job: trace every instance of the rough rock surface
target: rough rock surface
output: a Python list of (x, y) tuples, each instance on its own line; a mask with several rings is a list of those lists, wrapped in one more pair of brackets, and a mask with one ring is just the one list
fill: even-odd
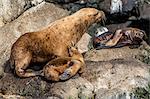
[(1, 82), (0, 85), (0, 93), (2, 93), (2, 95), (18, 95), (26, 97), (28, 99), (27, 97), (31, 97), (29, 99), (35, 98), (40, 97), (38, 98), (42, 97), (42, 99), (45, 97), (47, 97), (46, 94), (47, 93), (51, 94), (49, 93), (50, 87), (50, 85), (44, 81), (37, 77), (33, 78), (29, 78), (23, 79), (17, 77), (11, 74), (4, 74), (6, 75), (2, 78), (0, 82)]
[(92, 37), (87, 33), (85, 33), (76, 45), (77, 46), (79, 51), (81, 52), (79, 53), (84, 53), (88, 51), (89, 49), (89, 44), (91, 40)]
[(39, 98), (45, 99), (49, 98), (56, 97), (59, 99), (67, 99), (71, 98), (75, 99), (84, 99), (88, 98), (103, 99), (122, 99), (122, 97), (126, 97), (123, 99), (128, 99), (130, 93), (132, 93), (133, 88), (140, 87), (145, 87), (148, 83), (150, 80), (150, 76), (149, 72), (150, 66), (147, 65), (137, 60), (132, 58), (127, 58), (129, 59), (117, 59), (106, 61), (100, 62), (86, 61), (87, 69), (86, 67), (86, 72), (83, 73), (80, 77), (77, 75), (69, 80), (62, 82), (50, 82), (46, 81), (40, 77), (28, 78), (21, 79), (11, 73), (6, 73), (4, 77), (0, 80), (0, 92), (4, 95), (19, 95), (25, 97), (30, 97), (29, 99), (32, 97), (33, 99), (38, 97)]
[(76, 77), (78, 76), (75, 77), (67, 81), (63, 82), (59, 82), (54, 84), (51, 90), (52, 95), (55, 95), (60, 97), (64, 99), (68, 99), (69, 97), (74, 99), (78, 99), (80, 97), (84, 97), (82, 96), (86, 97), (85, 96), (90, 98), (90, 97), (94, 96), (94, 92), (93, 94), (94, 89), (92, 84), (87, 80), (80, 77)]
[(106, 61), (114, 59), (124, 59), (128, 58), (135, 57), (136, 54), (137, 56), (140, 51), (139, 49), (131, 49), (127, 46), (128, 47), (118, 48), (112, 48), (108, 49), (94, 50), (96, 49), (91, 50), (84, 55), (85, 56), (85, 60), (96, 61)]
[(38, 4), (42, 2), (44, 0), (0, 0), (0, 13), (1, 11), (0, 16), (0, 27), (9, 22), (10, 22), (15, 19), (19, 16), (25, 11), (29, 8)]
[(0, 16), (0, 20), (1, 26), (4, 24), (13, 20), (17, 17), (27, 9), (24, 9), (24, 8), (26, 4), (25, 0), (0, 0), (0, 13), (1, 11)]
[(68, 11), (62, 9), (57, 7), (53, 4), (42, 2), (42, 3), (34, 7), (33, 7), (22, 14), (22, 15), (12, 22), (8, 24), (7, 24), (0, 29), (0, 38), (1, 36), (0, 44), (1, 48), (0, 49), (0, 66), (3, 66), (4, 64), (8, 59), (10, 54), (10, 50), (12, 45), (16, 40), (21, 35), (27, 32), (30, 32), (37, 31), (45, 27), (49, 24), (57, 19), (58, 19), (67, 15), (68, 15)]
[[(95, 89), (93, 90), (97, 93), (96, 95), (96, 99), (105, 99), (110, 96), (111, 97), (113, 97), (123, 93), (130, 93), (133, 88), (138, 87), (143, 87), (147, 85), (150, 80), (149, 77), (150, 77), (149, 72), (149, 70), (150, 66), (146, 65), (143, 63), (136, 60), (132, 58), (127, 58), (129, 59), (119, 59), (102, 62), (86, 62), (88, 70), (87, 70), (85, 74), (82, 75), (82, 77), (87, 79), (92, 82), (92, 86), (93, 85)], [(105, 89), (107, 95), (100, 94), (104, 91), (100, 89)], [(100, 98), (101, 96), (106, 97), (104, 98)], [(110, 94), (109, 91), (114, 92)], [(108, 91), (108, 95), (107, 93)], [(118, 99), (120, 99), (119, 97)]]
[(25, 99), (25, 97), (17, 95), (6, 95), (0, 94), (0, 99)]

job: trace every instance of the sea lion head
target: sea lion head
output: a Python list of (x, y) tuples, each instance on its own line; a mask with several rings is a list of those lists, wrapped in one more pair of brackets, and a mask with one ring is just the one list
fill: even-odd
[(82, 17), (82, 19), (87, 20), (91, 23), (95, 23), (105, 19), (105, 15), (103, 11), (100, 11), (94, 8), (84, 8), (80, 9), (77, 13), (78, 15)]
[(135, 35), (135, 37), (142, 39), (145, 37), (147, 37), (145, 31), (135, 28), (133, 31), (134, 31)]
[(127, 28), (126, 30), (125, 28), (125, 33), (128, 34), (129, 34), (133, 37), (131, 38), (138, 38), (142, 40), (144, 40), (142, 39), (147, 37), (145, 32), (144, 31), (137, 28)]

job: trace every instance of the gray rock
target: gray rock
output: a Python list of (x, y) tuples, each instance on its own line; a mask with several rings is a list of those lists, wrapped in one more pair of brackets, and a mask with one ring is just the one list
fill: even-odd
[(139, 49), (131, 49), (128, 47), (123, 47), (121, 48), (117, 48), (105, 49), (95, 50), (95, 49), (88, 51), (85, 55), (85, 60), (96, 61), (106, 61), (114, 59), (119, 59), (124, 58), (124, 59), (132, 57), (136, 57), (134, 56), (137, 55), (141, 52), (140, 51)]
[(137, 55), (136, 54), (136, 59), (137, 59), (145, 63), (150, 65), (150, 46), (146, 44), (143, 43), (142, 47), (141, 45), (140, 48), (141, 52)]
[(88, 51), (89, 50), (88, 46), (92, 37), (88, 34), (86, 33), (85, 33), (76, 45), (77, 46), (79, 51), (81, 52), (79, 53), (84, 53)]
[(0, 67), (0, 78), (2, 78), (4, 74), (4, 71), (2, 67)]
[(139, 16), (143, 19), (147, 19), (150, 20), (150, 12), (149, 14), (150, 8), (150, 4), (145, 4), (140, 8), (141, 12), (141, 16)]
[(0, 0), (0, 13), (1, 11), (0, 16), (0, 20), (1, 18), (0, 23), (3, 23), (4, 24), (13, 20), (17, 17), (25, 11), (23, 10), (27, 10), (25, 9), (24, 8), (27, 3), (25, 0)]
[(9, 59), (10, 51), (12, 45), (16, 40), (19, 37), (23, 34), (29, 32), (37, 31), (47, 26), (52, 22), (65, 16), (68, 15), (68, 11), (62, 10), (64, 9), (59, 8), (52, 4), (43, 2), (42, 3), (34, 7), (33, 7), (25, 12), (19, 17), (15, 20), (8, 24), (7, 24), (1, 28), (0, 29), (0, 38), (1, 36), (0, 44), (1, 48), (0, 49), (0, 66), (3, 66), (5, 62)]
[(27, 98), (17, 95), (1, 95), (0, 93), (0, 99), (25, 99)]
[(36, 5), (42, 2), (43, 1), (45, 0), (0, 0), (0, 13), (1, 11), (0, 16), (0, 27), (4, 26), (3, 25), (12, 21), (22, 14), (24, 12), (31, 7)]
[[(149, 72), (150, 66), (143, 63), (137, 60), (132, 58), (127, 58), (129, 59), (118, 59), (102, 62), (98, 62), (86, 61), (86, 63), (87, 67), (86, 72), (83, 73), (81, 77), (82, 77), (85, 79), (86, 79), (91, 82), (91, 83), (94, 87), (94, 92), (96, 95), (96, 99), (132, 99), (130, 98), (125, 98), (127, 97), (129, 97), (130, 93), (132, 93), (134, 88), (141, 87), (146, 87), (150, 80), (150, 74)], [(122, 97), (126, 97), (124, 98), (120, 98)]]
[(44, 1), (45, 0), (31, 0), (31, 4), (33, 5), (37, 5)]
[(65, 99), (71, 98), (76, 99), (80, 99), (93, 98), (95, 95), (95, 99), (135, 99), (134, 96), (133, 92), (134, 88), (147, 86), (147, 85), (150, 80), (150, 76), (149, 72), (150, 66), (143, 63), (132, 58), (127, 58), (129, 59), (121, 59), (111, 60), (103, 62), (98, 62), (86, 61), (87, 69), (86, 67), (86, 72), (85, 72), (80, 76), (82, 77), (74, 77), (71, 79), (64, 82), (62, 82), (54, 83), (51, 89), (52, 96), (53, 95), (55, 95)]
[(88, 81), (87, 80), (80, 77), (76, 77), (78, 78), (73, 78), (67, 81), (63, 82), (59, 82), (54, 84), (51, 90), (52, 94), (57, 95), (55, 96), (59, 96), (64, 99), (71, 99), (69, 98), (73, 99), (71, 98), (76, 99), (85, 99), (85, 97), (89, 97), (89, 98), (94, 96), (93, 92), (94, 90), (94, 88), (92, 84)]
[(46, 99), (60, 99), (60, 98), (53, 96), (51, 96)]
[(103, 2), (99, 3), (99, 7), (98, 5), (99, 9), (101, 9), (106, 12), (109, 13), (110, 13), (111, 0), (103, 0), (101, 1)]
[(135, 94), (129, 93), (131, 92), (127, 92), (117, 89), (109, 90), (105, 89), (101, 89), (97, 91), (96, 94), (95, 99), (136, 99), (134, 95)]
[(0, 27), (2, 27), (5, 23), (4, 24), (3, 19), (4, 18), (0, 17)]

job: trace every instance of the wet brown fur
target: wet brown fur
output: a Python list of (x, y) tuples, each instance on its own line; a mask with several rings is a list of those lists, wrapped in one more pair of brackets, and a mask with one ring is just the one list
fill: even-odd
[(73, 47), (72, 46), (70, 50), (72, 51), (69, 51), (69, 55), (70, 53), (71, 57), (62, 57), (62, 58), (60, 57), (53, 60), (49, 62), (45, 65), (43, 69), (44, 77), (48, 80), (57, 81), (61, 80), (60, 78), (61, 74), (62, 74), (66, 71), (64, 70), (68, 70), (70, 72), (70, 76), (67, 79), (71, 78), (73, 76), (79, 71), (81, 73), (82, 73), (85, 66), (84, 59), (81, 53), (79, 53), (79, 51)]
[(13, 45), (11, 50), (11, 54), (10, 59), (11, 67), (15, 69), (16, 74), (20, 77), (24, 77), (37, 76), (33, 73), (29, 73), (25, 71), (31, 62), (47, 62), (57, 57), (67, 57), (68, 55), (67, 47), (70, 46), (71, 42), (74, 42), (75, 44), (79, 41), (82, 36), (86, 31), (90, 25), (101, 20), (105, 17), (104, 12), (98, 10), (93, 8), (84, 8), (71, 15), (56, 21), (52, 23), (46, 28), (40, 31), (29, 33), (27, 33), (21, 36)]
[[(136, 28), (128, 27), (129, 28), (120, 29), (116, 31), (114, 36), (113, 39), (109, 40), (106, 44), (106, 46), (115, 46), (118, 42), (119, 40), (122, 41), (120, 40), (124, 41), (127, 39), (124, 37), (128, 36), (128, 39), (129, 37), (131, 41), (130, 41), (132, 45), (132, 40), (133, 42), (135, 38), (137, 38), (141, 40), (143, 40), (144, 37), (146, 37), (146, 33), (145, 32), (141, 30)], [(127, 36), (124, 36), (125, 35)]]

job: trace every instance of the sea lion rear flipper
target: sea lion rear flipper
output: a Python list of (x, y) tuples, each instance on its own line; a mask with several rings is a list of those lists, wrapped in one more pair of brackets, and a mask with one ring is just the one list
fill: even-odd
[(115, 46), (118, 42), (122, 36), (123, 34), (120, 32), (123, 30), (117, 30), (115, 33), (114, 37), (108, 41), (105, 45), (106, 46)]

